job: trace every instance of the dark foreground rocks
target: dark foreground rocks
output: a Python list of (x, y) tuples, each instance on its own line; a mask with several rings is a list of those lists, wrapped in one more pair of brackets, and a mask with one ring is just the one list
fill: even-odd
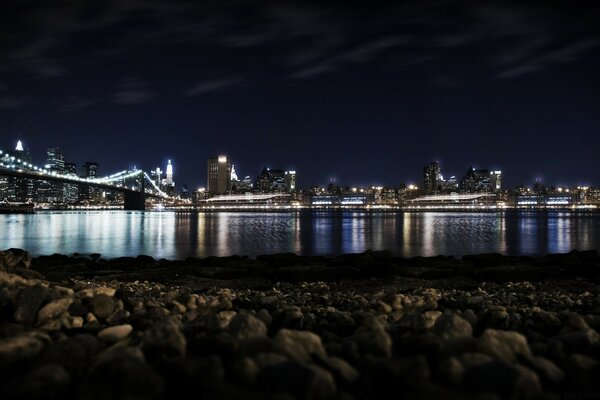
[(361, 399), (389, 397), (463, 399), (593, 398), (600, 396), (600, 293), (599, 286), (600, 258), (596, 252), (579, 252), (535, 258), (513, 258), (496, 255), (468, 256), (460, 260), (444, 257), (401, 260), (386, 253), (370, 252), (331, 259), (288, 255), (264, 256), (255, 260), (243, 257), (192, 259), (172, 262), (145, 257), (104, 260), (99, 257), (48, 256), (31, 260), (25, 252), (0, 251), (0, 393), (2, 399), (120, 399), (157, 399), (191, 396), (195, 398), (316, 399)]

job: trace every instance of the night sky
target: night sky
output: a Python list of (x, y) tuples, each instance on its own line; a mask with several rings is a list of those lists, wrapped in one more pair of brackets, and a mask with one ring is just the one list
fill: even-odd
[(439, 159), (445, 176), (456, 175), (459, 179), (469, 166), (504, 170), (505, 186), (531, 185), (538, 176), (548, 185), (600, 184), (600, 15), (592, 1), (485, 2), (463, 1), (331, 2), (250, 1), (176, 2), (120, 0), (110, 1), (46, 1), (2, 0), (0, 7), (0, 148), (6, 150), (20, 137), (38, 163), (44, 163), (46, 147), (61, 146), (67, 160), (80, 164), (91, 159), (100, 163), (103, 174), (134, 166), (149, 170), (173, 160), (176, 184), (206, 186), (206, 158), (220, 154), (229, 154), (240, 176), (256, 176), (264, 166), (297, 170), (300, 187), (326, 183), (334, 176), (341, 185), (421, 183), (424, 164)]

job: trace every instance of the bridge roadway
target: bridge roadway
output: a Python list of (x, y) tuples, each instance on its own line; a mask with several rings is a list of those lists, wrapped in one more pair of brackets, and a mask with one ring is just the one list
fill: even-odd
[[(40, 172), (20, 169), (8, 168), (0, 165), (0, 175), (21, 178), (47, 181), (93, 187), (108, 190), (122, 192), (124, 195), (124, 210), (145, 210), (145, 197), (163, 198), (162, 196), (149, 192), (136, 190), (122, 186), (118, 186), (106, 183), (96, 182), (93, 180), (86, 180), (74, 179), (64, 176), (44, 174)], [(142, 169), (139, 174), (143, 174)]]

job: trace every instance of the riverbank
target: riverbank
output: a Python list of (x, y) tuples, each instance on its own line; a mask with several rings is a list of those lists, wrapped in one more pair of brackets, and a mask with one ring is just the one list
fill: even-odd
[(576, 398), (600, 395), (598, 377), (600, 368), (600, 257), (595, 250), (534, 257), (508, 257), (492, 254), (461, 257), (398, 258), (387, 252), (371, 252), (333, 257), (301, 257), (289, 254), (256, 257), (192, 258), (177, 261), (159, 260), (146, 256), (105, 260), (100, 255), (31, 257), (22, 251), (0, 252), (0, 392), (3, 398), (164, 398), (192, 393), (204, 398), (345, 399), (379, 398), (391, 393), (412, 398)]

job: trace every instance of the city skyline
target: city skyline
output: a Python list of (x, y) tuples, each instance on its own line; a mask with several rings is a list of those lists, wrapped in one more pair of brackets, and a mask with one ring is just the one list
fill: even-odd
[[(314, 187), (325, 187), (333, 182), (343, 187), (370, 187), (374, 186), (397, 187), (404, 185), (416, 186), (425, 193), (431, 193), (423, 179), (422, 171), (434, 164), (438, 165), (437, 173), (442, 183), (449, 183), (448, 178), (452, 179), (457, 190), (462, 187), (461, 180), (465, 178), (465, 174), (448, 173), (445, 165), (437, 160), (433, 160), (413, 169), (421, 170), (421, 176), (409, 179), (405, 181), (388, 184), (377, 181), (363, 184), (350, 181), (341, 182), (335, 176), (323, 177), (321, 182), (314, 184), (306, 184), (300, 183), (296, 188), (296, 182), (294, 181), (295, 188), (302, 190)], [(31, 150), (26, 141), (18, 139), (14, 148), (18, 151), (26, 151), (34, 164), (43, 167), (48, 163), (53, 156), (49, 153), (54, 150), (60, 151), (61, 157), (60, 161), (64, 166), (84, 168), (90, 163), (97, 163), (96, 169), (100, 169), (99, 176), (107, 176), (116, 171), (110, 170), (104, 171), (101, 166), (103, 162), (79, 156), (86, 162), (74, 163), (73, 157), (65, 157), (61, 146), (47, 148), (44, 152), (49, 159), (36, 163), (35, 157), (31, 157)], [(179, 193), (185, 184), (187, 190), (190, 186), (189, 182), (184, 182), (177, 178), (175, 170), (176, 160), (166, 159), (163, 166), (167, 169), (162, 170), (160, 165), (154, 167), (137, 165), (129, 163), (127, 169), (143, 169), (148, 172), (156, 179), (162, 180)], [(536, 184), (542, 184), (548, 187), (576, 187), (580, 186), (595, 187), (600, 186), (593, 182), (566, 182), (556, 183), (551, 180), (543, 179), (540, 175), (536, 175), (532, 181), (509, 186), (504, 183), (505, 177), (502, 170), (491, 168), (483, 171), (494, 173), (502, 173), (502, 189), (515, 189), (522, 186), (530, 187)], [(209, 157), (209, 164), (211, 159), (216, 161), (225, 156), (225, 161), (229, 164), (226, 175), (231, 176), (231, 170), (235, 171), (235, 161), (227, 155), (222, 154), (217, 156)], [(203, 179), (198, 177), (199, 185), (192, 186), (192, 190), (200, 188), (207, 189), (210, 193), (209, 172), (205, 168), (206, 174)], [(264, 164), (259, 173), (249, 174), (245, 172), (240, 175), (239, 181), (249, 177), (254, 181), (271, 166)], [(224, 194), (231, 190), (233, 179), (227, 182), (227, 190), (216, 191), (212, 194)], [(470, 164), (467, 171), (481, 169)], [(443, 192), (450, 192), (444, 188)], [(425, 177), (425, 181), (429, 178)]]
[(0, 11), (4, 41), (0, 45), (0, 143), (11, 143), (17, 136), (41, 149), (60, 146), (66, 154), (86, 154), (87, 159), (98, 160), (110, 171), (137, 164), (149, 168), (172, 159), (179, 174), (178, 182), (204, 187), (205, 159), (220, 153), (229, 155), (242, 175), (256, 175), (265, 164), (301, 171), (300, 185), (326, 184), (330, 176), (352, 185), (386, 184), (419, 181), (421, 164), (437, 159), (453, 174), (461, 174), (470, 164), (504, 171), (507, 187), (530, 183), (540, 176), (550, 184), (598, 184), (600, 177), (599, 147), (600, 117), (596, 111), (600, 102), (600, 26), (597, 12), (585, 2), (496, 2), (474, 5), (464, 1), (423, 1), (363, 3), (309, 2), (266, 3), (249, 1), (217, 2), (123, 2), (90, 5), (72, 1), (39, 4), (11, 4)]

